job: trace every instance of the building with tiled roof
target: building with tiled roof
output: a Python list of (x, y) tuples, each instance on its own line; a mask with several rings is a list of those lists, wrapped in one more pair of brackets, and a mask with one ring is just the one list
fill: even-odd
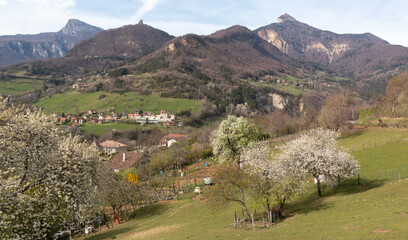
[(112, 154), (117, 152), (126, 150), (127, 145), (126, 145), (122, 143), (111, 140), (107, 140), (99, 144), (102, 150), (108, 153), (108, 154)]
[(160, 146), (167, 147), (169, 147), (174, 143), (178, 141), (186, 141), (190, 138), (189, 137), (188, 135), (176, 134), (171, 134), (164, 136), (160, 141)]
[(128, 169), (133, 166), (137, 167), (141, 165), (145, 165), (146, 164), (148, 160), (146, 155), (142, 153), (121, 151), (117, 154), (107, 163), (107, 167), (117, 172)]

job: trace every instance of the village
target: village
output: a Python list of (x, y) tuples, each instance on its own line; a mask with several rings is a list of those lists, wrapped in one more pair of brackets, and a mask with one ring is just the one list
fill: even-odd
[[(69, 123), (78, 124), (83, 124), (87, 122), (94, 124), (103, 124), (109, 122), (132, 122), (142, 124), (160, 124), (168, 126), (174, 126), (176, 123), (176, 118), (174, 114), (170, 114), (167, 110), (161, 110), (160, 114), (155, 114), (150, 112), (136, 111), (132, 113), (123, 112), (119, 113), (113, 110), (106, 114), (105, 112), (98, 112), (90, 108), (87, 113), (79, 116), (72, 114), (64, 114), (59, 118), (59, 122), (63, 124)], [(57, 117), (57, 113), (53, 115)]]

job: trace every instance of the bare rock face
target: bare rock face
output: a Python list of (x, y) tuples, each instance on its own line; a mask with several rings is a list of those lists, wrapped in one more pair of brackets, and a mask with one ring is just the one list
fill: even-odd
[(288, 98), (282, 96), (278, 94), (272, 93), (274, 94), (270, 94), (271, 99), (272, 97), (272, 102), (274, 107), (280, 110), (282, 110), (287, 106), (288, 102)]
[(286, 54), (290, 53), (289, 52), (290, 45), (286, 43), (286, 41), (280, 37), (278, 33), (273, 30), (269, 29), (263, 29), (258, 32), (258, 34), (259, 36), (276, 47), (281, 51)]
[(46, 58), (56, 58), (65, 56), (70, 49), (80, 41), (94, 36), (103, 29), (93, 26), (75, 19), (70, 19), (67, 23), (61, 30), (57, 32), (43, 33), (31, 35), (0, 36), (0, 67), (8, 66), (9, 65), (30, 60)]

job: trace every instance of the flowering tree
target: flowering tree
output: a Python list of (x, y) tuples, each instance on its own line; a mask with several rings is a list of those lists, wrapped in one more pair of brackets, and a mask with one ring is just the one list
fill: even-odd
[(51, 117), (43, 114), (15, 108), (5, 109), (4, 105), (0, 105), (0, 239), (41, 239), (50, 238), (58, 229), (63, 222), (74, 224), (83, 223), (98, 210), (99, 190), (102, 186), (101, 179), (104, 169), (96, 149), (83, 142), (77, 137), (68, 136), (57, 128)]
[(282, 154), (278, 157), (286, 169), (291, 169), (292, 173), (298, 176), (302, 176), (305, 174), (311, 174), (317, 179), (318, 195), (321, 196), (321, 192), (320, 177), (323, 176), (330, 183), (334, 183), (343, 179), (349, 178), (356, 174), (359, 170), (359, 164), (347, 151), (337, 144), (336, 140), (339, 136), (338, 132), (332, 130), (314, 129), (305, 134), (300, 137), (285, 144), (282, 149)]
[(252, 174), (255, 178), (256, 184), (253, 185), (253, 193), (258, 201), (259, 201), (266, 207), (268, 211), (272, 210), (271, 207), (275, 206), (281, 213), (286, 201), (303, 191), (303, 183), (299, 177), (299, 176), (294, 175), (279, 161), (275, 160), (271, 154), (272, 152), (267, 143), (261, 142), (244, 149), (241, 155), (241, 161), (244, 166), (244, 169)]
[(219, 160), (222, 162), (231, 160), (236, 161), (239, 166), (240, 161), (239, 157), (243, 149), (258, 139), (260, 132), (258, 128), (251, 123), (244, 117), (228, 116), (227, 120), (222, 121), (217, 131), (217, 134), (215, 138), (212, 143), (214, 154), (218, 156)]

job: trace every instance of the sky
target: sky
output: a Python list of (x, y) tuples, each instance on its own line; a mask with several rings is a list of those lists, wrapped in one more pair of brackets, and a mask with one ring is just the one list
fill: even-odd
[(372, 33), (391, 43), (408, 47), (408, 1), (404, 0), (281, 0), (142, 0), (0, 0), (0, 35), (31, 34), (42, 32), (54, 32), (60, 30), (66, 23), (68, 19), (75, 18), (104, 29), (116, 28), (125, 25), (138, 23), (141, 18), (147, 24), (176, 36), (192, 33), (203, 35), (238, 24), (245, 26), (252, 30), (275, 22), (280, 15), (287, 13), (298, 20), (314, 27), (339, 33)]

